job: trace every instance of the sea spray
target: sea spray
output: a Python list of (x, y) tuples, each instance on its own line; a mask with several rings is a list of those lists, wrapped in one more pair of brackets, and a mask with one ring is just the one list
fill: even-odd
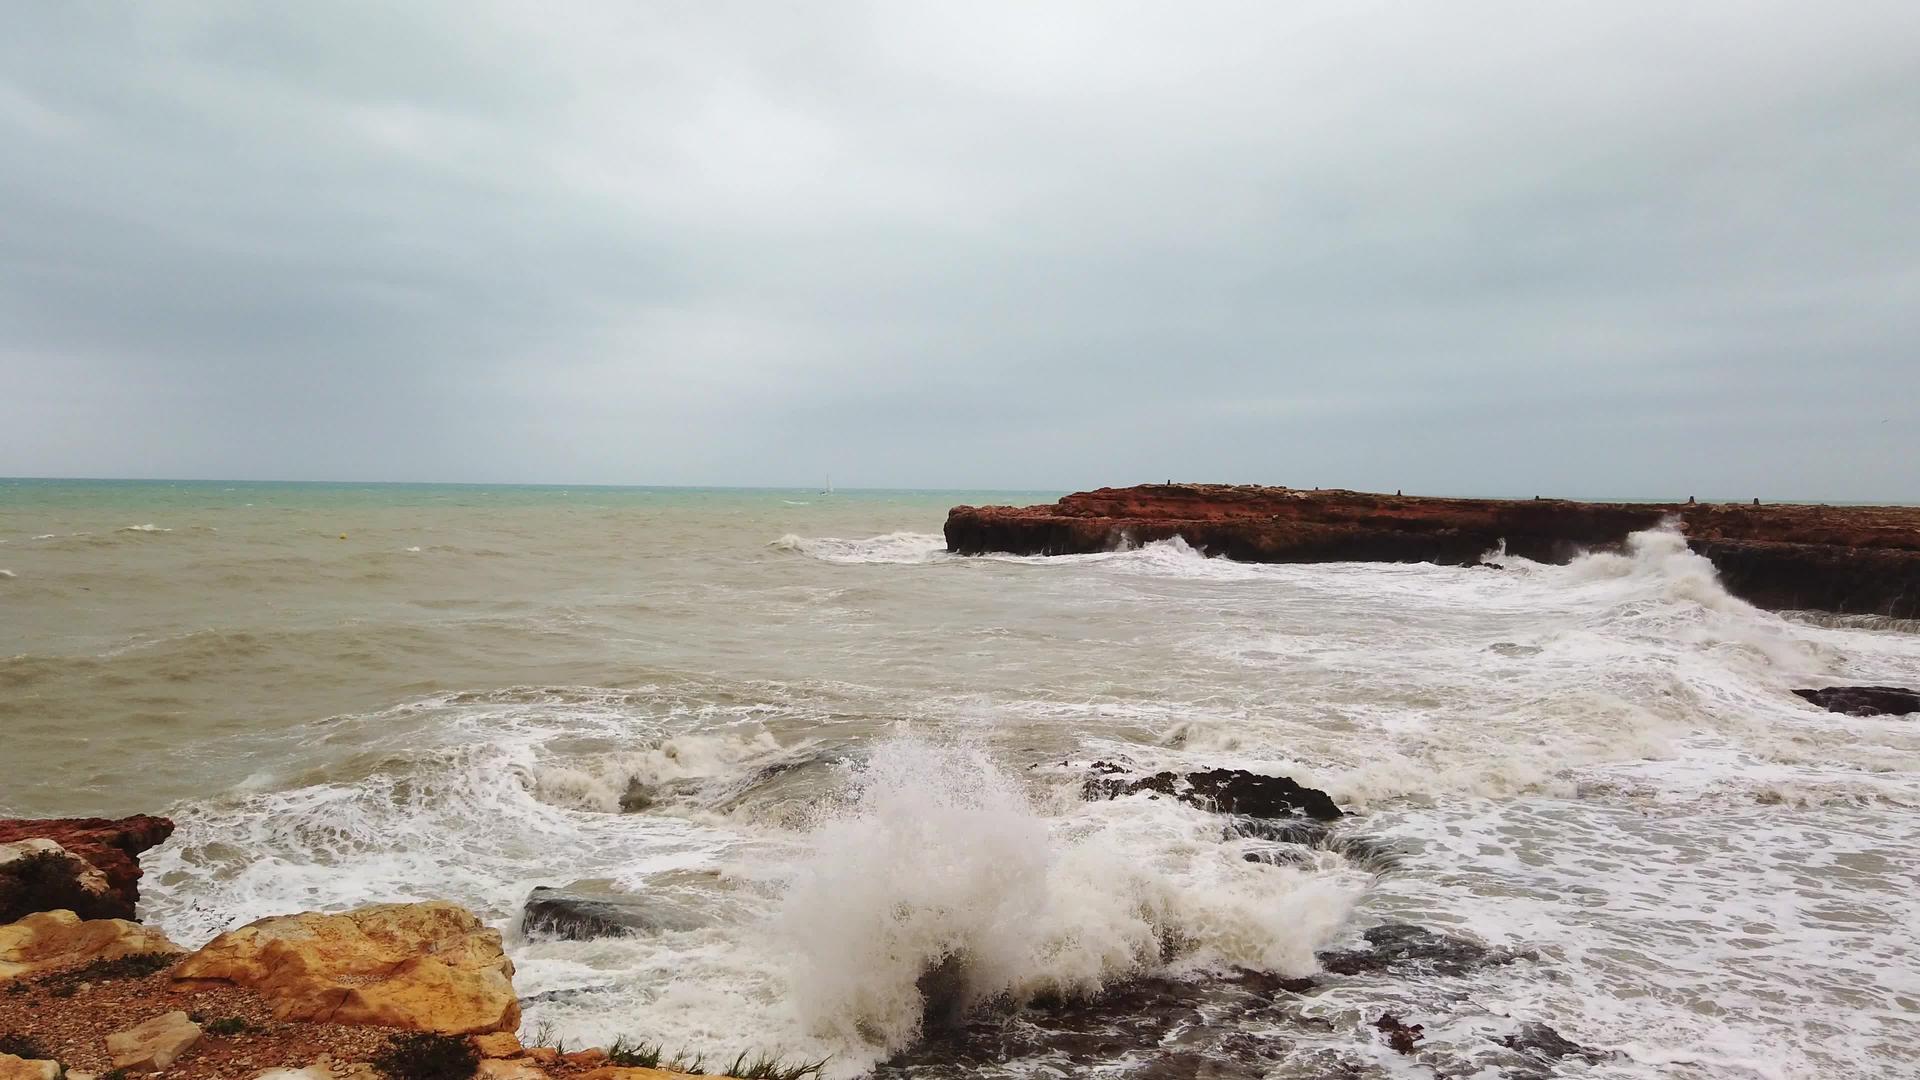
[(898, 735), (878, 749), (859, 773), (844, 812), (820, 825), (775, 917), (775, 935), (793, 951), (793, 1002), (814, 1035), (899, 1051), (921, 1037), (926, 1023), (954, 1020), (987, 1003), (1016, 1006), (1036, 997), (1083, 998), (1130, 978), (1163, 968), (1230, 964), (1297, 975), (1313, 968), (1312, 950), (1341, 924), (1365, 881), (1359, 873), (1316, 874), (1250, 863), (1222, 841), (1217, 817), (1176, 803), (1141, 797), (1078, 806), (1063, 818), (1043, 819), (1019, 783), (978, 747)]

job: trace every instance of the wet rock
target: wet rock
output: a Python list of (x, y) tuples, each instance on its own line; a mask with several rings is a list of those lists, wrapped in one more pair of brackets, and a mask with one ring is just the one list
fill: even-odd
[(1409, 1055), (1414, 1053), (1419, 1042), (1424, 1039), (1424, 1027), (1418, 1024), (1408, 1025), (1395, 1014), (1387, 1011), (1374, 1023), (1374, 1027), (1386, 1035), (1390, 1047), (1400, 1054)]
[(159, 931), (124, 920), (82, 920), (68, 910), (38, 912), (0, 928), (0, 983), (42, 973), (145, 954), (185, 952)]
[(1509, 964), (1521, 959), (1534, 959), (1534, 954), (1486, 946), (1471, 939), (1443, 934), (1411, 924), (1387, 923), (1369, 929), (1362, 934), (1367, 949), (1329, 951), (1318, 954), (1322, 969), (1333, 974), (1352, 975), (1389, 973), (1399, 975), (1412, 973), (1457, 976), (1482, 968)]
[(1131, 779), (1107, 762), (1094, 762), (1094, 774), (1084, 783), (1083, 794), (1088, 799), (1108, 799), (1144, 792), (1166, 795), (1207, 810), (1258, 818), (1272, 818), (1304, 814), (1319, 820), (1336, 820), (1344, 814), (1325, 792), (1300, 785), (1288, 777), (1267, 776), (1236, 769), (1218, 769), (1182, 774), (1166, 771), (1143, 777)]
[[(1291, 1013), (1299, 992), (1314, 988), (1314, 981), (1237, 969), (1223, 976), (1201, 976), (1190, 979), (1146, 978), (1123, 984), (1093, 998), (1042, 998), (1016, 1010), (1004, 1002), (982, 1003), (957, 1023), (927, 1027), (924, 1041), (875, 1068), (876, 1078), (972, 1078), (987, 1070), (998, 1076), (1015, 1060), (1049, 1075), (1083, 1075), (1097, 1067), (1133, 1062), (1122, 1075), (1132, 1078), (1229, 1077), (1262, 1076), (1292, 1048), (1289, 1040), (1269, 1033), (1280, 1026), (1315, 1022)], [(947, 1001), (965, 1000), (964, 993), (950, 994)], [(964, 984), (947, 971), (942, 980)]]
[[(50, 841), (78, 859), (84, 860), (104, 876), (106, 887), (104, 895), (80, 908), (62, 904), (38, 907), (30, 906), (0, 921), (8, 921), (33, 911), (64, 909), (75, 911), (84, 918), (135, 919), (138, 896), (137, 882), (141, 875), (138, 855), (168, 839), (175, 827), (167, 818), (140, 815), (121, 819), (0, 819), (0, 846), (31, 840)], [(8, 906), (4, 886), (0, 886), (0, 907)]]
[(201, 1037), (201, 1027), (190, 1020), (187, 1012), (175, 1010), (152, 1018), (132, 1028), (106, 1036), (106, 1047), (115, 1068), (138, 1072), (157, 1072), (167, 1069), (175, 1060), (198, 1042)]
[(28, 1059), (0, 1052), (0, 1080), (58, 1080), (61, 1076), (61, 1067), (57, 1061), (42, 1059)]
[(534, 889), (523, 907), (522, 932), (529, 935), (541, 934), (568, 940), (587, 940), (604, 937), (695, 929), (711, 921), (691, 906), (661, 896), (624, 893), (599, 883), (583, 882), (563, 888), (541, 886)]
[(257, 990), (273, 1004), (276, 1019), (371, 1025), (448, 1034), (476, 1034), (517, 1029), (521, 1010), (511, 982), (513, 966), (503, 953), (501, 936), (459, 905), (435, 902), (370, 906), (341, 914), (307, 913), (263, 919), (221, 935), (173, 969), (176, 982), (222, 981)]
[(619, 808), (622, 813), (632, 813), (641, 812), (651, 808), (657, 801), (654, 792), (637, 778), (630, 778), (619, 800)]
[(1338, 855), (1353, 865), (1378, 873), (1386, 873), (1400, 868), (1401, 854), (1392, 844), (1375, 838), (1337, 831), (1320, 822), (1297, 819), (1268, 819), (1240, 818), (1227, 825), (1222, 833), (1225, 840), (1256, 840), (1264, 843), (1244, 855), (1245, 860), (1276, 865), (1312, 865), (1312, 851), (1327, 851)]
[(1268, 1074), (1268, 1068), (1260, 1060), (1246, 1061), (1225, 1057), (1216, 1057), (1193, 1051), (1178, 1050), (1153, 1057), (1121, 1074), (1129, 1080), (1260, 1080)]
[(1817, 706), (1834, 712), (1857, 716), (1886, 715), (1907, 715), (1920, 711), (1920, 691), (1888, 686), (1847, 686), (1821, 689), (1795, 689), (1793, 693)]
[(1613, 1057), (1612, 1052), (1584, 1046), (1566, 1038), (1547, 1025), (1535, 1022), (1522, 1023), (1517, 1033), (1500, 1039), (1501, 1045), (1526, 1057), (1534, 1067), (1508, 1072), (1518, 1080), (1545, 1080), (1555, 1071), (1552, 1066), (1565, 1059), (1578, 1059), (1590, 1065), (1597, 1065)]

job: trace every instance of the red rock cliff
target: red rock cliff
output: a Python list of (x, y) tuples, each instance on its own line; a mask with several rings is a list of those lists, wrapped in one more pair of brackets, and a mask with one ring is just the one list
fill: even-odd
[(1471, 565), (1504, 541), (1508, 552), (1543, 562), (1565, 562), (1581, 551), (1617, 546), (1629, 533), (1655, 526), (1670, 516), (1678, 520), (1694, 550), (1713, 561), (1730, 591), (1764, 607), (1920, 617), (1920, 508), (1792, 505), (1592, 503), (1557, 500), (1456, 499), (1248, 486), (1171, 484), (1102, 489), (1070, 495), (1047, 507), (954, 507), (944, 527), (949, 550), (961, 554), (1000, 552), (1047, 555), (1095, 552), (1177, 536), (1208, 554), (1258, 562), (1392, 561)]

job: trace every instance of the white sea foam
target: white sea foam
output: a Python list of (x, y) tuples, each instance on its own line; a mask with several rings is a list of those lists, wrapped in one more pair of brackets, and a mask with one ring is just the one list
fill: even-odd
[(801, 554), (830, 563), (845, 564), (920, 564), (944, 557), (946, 545), (943, 535), (900, 531), (863, 539), (847, 539), (832, 537), (807, 538), (792, 534), (785, 534), (768, 545), (773, 548)]
[[(1423, 565), (1244, 565), (1209, 558), (1179, 540), (1078, 557), (949, 559), (937, 535), (905, 532), (858, 539), (783, 537), (772, 546), (804, 558), (741, 558), (720, 578), (657, 588), (630, 575), (587, 604), (568, 577), (564, 613), (539, 607), (523, 622), (602, 636), (628, 688), (519, 687), (437, 697), (263, 736), (247, 782), (173, 808), (181, 833), (146, 857), (145, 914), (186, 943), (262, 913), (442, 895), (472, 906), (507, 934), (530, 1027), (549, 1021), (575, 1045), (626, 1035), (706, 1051), (831, 1055), (845, 1077), (911, 1041), (923, 1012), (922, 974), (942, 966), (953, 1001), (1091, 992), (1135, 977), (1234, 965), (1301, 973), (1316, 945), (1388, 918), (1459, 929), (1542, 958), (1456, 977), (1334, 978), (1273, 1021), (1276, 1041), (1393, 1076), (1409, 1067), (1364, 1022), (1390, 1009), (1428, 1026), (1421, 1059), (1450, 1075), (1493, 1075), (1499, 1039), (1530, 1020), (1621, 1056), (1571, 1075), (1701, 1080), (1854, 1076), (1903, 1080), (1916, 1032), (1911, 837), (1920, 803), (1920, 724), (1825, 713), (1787, 691), (1850, 681), (1920, 685), (1920, 638), (1896, 627), (1778, 617), (1733, 598), (1676, 534), (1658, 530), (1560, 567), (1494, 553), (1504, 571)], [(1405, 867), (1380, 879), (1332, 856), (1297, 869), (1245, 862), (1215, 816), (1146, 795), (1088, 804), (1064, 758), (1156, 768), (1242, 767), (1325, 788), (1360, 815), (1339, 828), (1402, 845)], [(712, 925), (597, 942), (527, 939), (516, 931), (526, 891), (583, 878), (696, 905)], [(1335, 1070), (1290, 1056), (1272, 1074), (1291, 1079)], [(633, 785), (656, 802), (643, 812), (615, 813)], [(874, 565), (848, 590), (843, 564)], [(922, 736), (886, 734), (904, 716)]]
[(172, 532), (170, 528), (159, 527), (152, 523), (124, 526), (119, 531), (124, 532), (147, 533), (159, 533)]
[(16, 573), (14, 571), (6, 569), (0, 569), (0, 579), (13, 579), (17, 577)]
[(1161, 966), (1165, 941), (1183, 940), (1185, 962), (1225, 962), (1295, 974), (1312, 969), (1312, 949), (1343, 921), (1359, 881), (1316, 877), (1250, 863), (1223, 849), (1217, 821), (1190, 809), (1138, 799), (1095, 806), (1070, 818), (1049, 822), (1036, 813), (1024, 789), (980, 750), (901, 737), (877, 750), (862, 773), (849, 811), (821, 826), (779, 913), (776, 934), (792, 949), (794, 1000), (813, 1033), (837, 1041), (900, 1050), (918, 1036), (926, 1003), (919, 980), (942, 965), (957, 1007), (997, 998), (1021, 1002), (1039, 993), (1078, 997)]

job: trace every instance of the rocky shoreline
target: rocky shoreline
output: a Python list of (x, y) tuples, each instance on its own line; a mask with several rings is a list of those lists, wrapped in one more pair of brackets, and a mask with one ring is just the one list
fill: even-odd
[[(698, 1061), (661, 1064), (661, 1050), (636, 1043), (567, 1052), (560, 1046), (523, 1046), (516, 1035), (522, 1015), (501, 935), (463, 907), (443, 901), (374, 905), (342, 913), (302, 913), (266, 918), (230, 930), (191, 953), (135, 919), (139, 853), (172, 835), (171, 820), (143, 816), (124, 819), (0, 820), (0, 898), (9, 917), (0, 928), (0, 1080), (125, 1080), (136, 1075), (277, 1080), (653, 1080), (706, 1075)], [(795, 1080), (818, 1069), (765, 1062), (758, 1075)]]
[(1582, 552), (1618, 548), (1629, 534), (1675, 520), (1693, 550), (1712, 561), (1729, 592), (1767, 608), (1920, 618), (1920, 507), (1666, 503), (1599, 503), (1552, 499), (1508, 500), (1446, 498), (1214, 484), (1158, 484), (1080, 492), (1043, 506), (957, 506), (950, 511), (944, 529), (949, 551), (965, 555), (1000, 553), (1031, 555), (1087, 554), (1178, 537), (1206, 554), (1253, 562), (1420, 562), (1472, 566), (1497, 549), (1540, 562), (1565, 563)]

